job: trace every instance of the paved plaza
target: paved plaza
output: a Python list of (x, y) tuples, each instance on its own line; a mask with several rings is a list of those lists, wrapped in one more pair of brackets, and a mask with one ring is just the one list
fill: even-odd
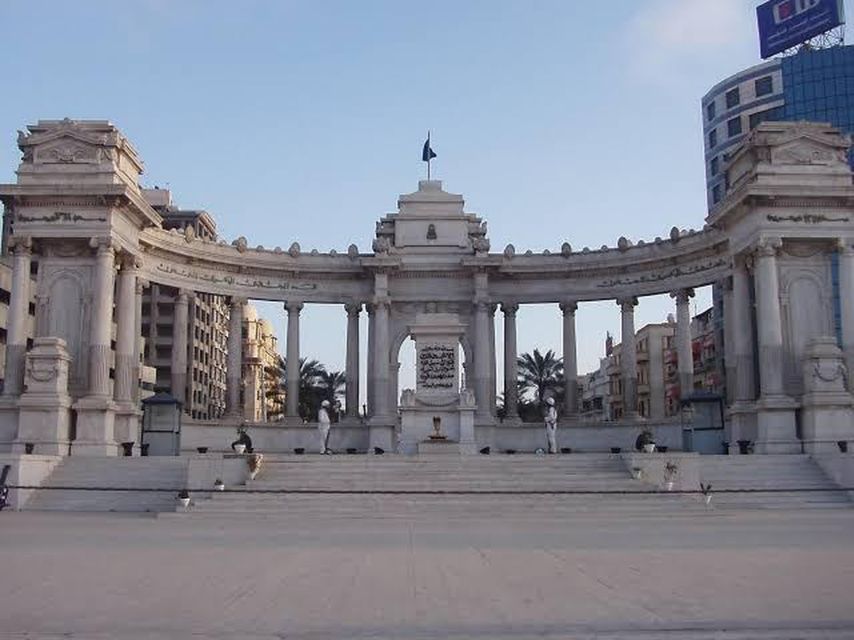
[(296, 521), (283, 514), (228, 516), (201, 513), (153, 515), (0, 513), (0, 638), (441, 638), (854, 638), (854, 511), (813, 509), (796, 512), (709, 512), (675, 517), (613, 516), (590, 513), (546, 519), (484, 518), (351, 517), (317, 516)]

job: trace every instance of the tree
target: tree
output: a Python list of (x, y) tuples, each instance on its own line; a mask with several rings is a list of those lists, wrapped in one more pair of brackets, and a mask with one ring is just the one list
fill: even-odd
[(550, 395), (557, 399), (562, 392), (563, 379), (563, 367), (562, 358), (557, 357), (553, 350), (548, 350), (543, 356), (538, 349), (534, 349), (533, 354), (525, 353), (518, 357), (517, 363), (520, 394), (520, 406), (522, 402), (522, 395), (532, 391), (534, 405), (539, 406)]
[(267, 413), (267, 420), (271, 421), (278, 420), (284, 417), (286, 395), (285, 372), (285, 361), (279, 354), (275, 364), (266, 366), (264, 370), (264, 383), (265, 397), (269, 406)]
[(333, 410), (338, 406), (340, 406), (338, 402), (339, 398), (343, 396), (346, 383), (346, 377), (345, 373), (338, 371), (328, 372), (323, 370), (318, 377), (318, 394), (321, 402), (328, 399)]
[(320, 384), (321, 376), (326, 373), (325, 367), (318, 360), (309, 360), (306, 358), (300, 358), (299, 395), (298, 407), (300, 416), (305, 420), (312, 421), (316, 419), (317, 413), (322, 399), (320, 396)]

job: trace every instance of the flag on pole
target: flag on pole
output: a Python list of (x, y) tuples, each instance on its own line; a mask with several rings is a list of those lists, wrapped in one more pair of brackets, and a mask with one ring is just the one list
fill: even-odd
[(432, 149), (430, 143), (430, 135), (429, 132), (423, 147), (422, 156), (422, 161), (429, 162), (433, 158), (437, 157), (437, 155)]

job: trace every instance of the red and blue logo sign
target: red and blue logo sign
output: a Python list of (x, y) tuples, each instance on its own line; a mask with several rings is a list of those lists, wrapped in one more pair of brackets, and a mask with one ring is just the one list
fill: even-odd
[(761, 54), (762, 58), (767, 58), (804, 42), (844, 23), (844, 15), (843, 0), (771, 0), (757, 7), (757, 17), (759, 30)]

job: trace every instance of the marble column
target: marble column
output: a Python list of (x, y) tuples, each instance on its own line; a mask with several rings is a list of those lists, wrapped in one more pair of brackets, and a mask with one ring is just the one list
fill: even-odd
[(116, 402), (125, 405), (131, 405), (134, 399), (134, 391), (138, 384), (134, 377), (138, 370), (137, 364), (134, 360), (138, 338), (136, 316), (136, 289), (139, 264), (139, 259), (132, 255), (124, 255), (121, 261), (121, 269), (118, 279), (118, 296), (116, 308), (116, 341), (114, 397)]
[(375, 305), (371, 304), (365, 304), (368, 315), (368, 334), (367, 357), (367, 392), (366, 396), (367, 402), (367, 417), (375, 414), (375, 358)]
[(678, 377), (680, 385), (680, 398), (687, 398), (693, 391), (693, 379), (694, 373), (692, 343), (690, 325), (691, 321), (690, 308), (690, 298), (694, 296), (694, 289), (687, 288), (675, 291), (670, 294), (676, 301), (677, 316), (676, 335), (676, 342), (678, 362)]
[(723, 319), (724, 343), (723, 347), (724, 359), (723, 375), (726, 383), (725, 394), (726, 404), (731, 405), (735, 400), (736, 380), (737, 376), (735, 352), (735, 334), (737, 329), (734, 305), (733, 284), (733, 278), (729, 277), (723, 280), (719, 285), (723, 293)]
[(504, 404), (507, 418), (512, 419), (518, 418), (518, 388), (517, 384), (518, 372), (518, 366), (516, 316), (519, 308), (519, 304), (511, 303), (502, 303), (502, 309), (504, 316)]
[(839, 291), (841, 318), (842, 349), (849, 375), (848, 377), (849, 391), (854, 392), (854, 386), (851, 381), (854, 377), (854, 245), (854, 239), (844, 238), (838, 241), (839, 269)]
[(490, 364), (489, 379), (489, 401), (490, 415), (494, 417), (496, 415), (497, 395), (497, 360), (495, 334), (495, 314), (498, 308), (498, 304), (490, 304), (488, 310), (489, 344), (489, 360)]
[(233, 419), (242, 419), (244, 412), (240, 400), (240, 395), (242, 376), (242, 349), (243, 343), (242, 334), (244, 307), (248, 301), (244, 298), (232, 297), (229, 308), (229, 332), (227, 346), (226, 389), (226, 415)]
[(634, 323), (634, 308), (638, 303), (636, 296), (617, 300), (621, 310), (621, 365), (623, 413), (624, 418), (637, 418), (637, 388), (638, 384), (636, 342)]
[(577, 303), (573, 301), (568, 301), (560, 304), (560, 308), (563, 314), (563, 357), (565, 385), (565, 391), (563, 412), (565, 416), (575, 416), (578, 412), (578, 383), (576, 333), (576, 319)]
[(346, 416), (356, 420), (359, 416), (359, 317), (362, 307), (362, 303), (345, 304), (347, 316), (346, 371), (346, 385), (345, 390)]
[(375, 301), (374, 316), (374, 341), (375, 351), (374, 355), (375, 385), (374, 398), (376, 409), (373, 413), (374, 417), (389, 418), (390, 414), (389, 404), (391, 389), (390, 391), (389, 320), (390, 306), (388, 300)]
[(133, 395), (133, 399), (137, 404), (141, 398), (140, 391), (142, 364), (142, 343), (141, 339), (142, 333), (142, 309), (144, 289), (149, 286), (149, 282), (137, 277), (135, 288), (135, 337), (133, 350), (134, 362), (134, 372), (133, 376), (134, 382)]
[(781, 244), (780, 240), (776, 238), (762, 241), (757, 248), (755, 270), (757, 303), (757, 334), (759, 346), (760, 386), (761, 396), (779, 396), (783, 394), (783, 340), (776, 253)]
[[(171, 356), (171, 395), (182, 404), (186, 411), (187, 407), (187, 398), (186, 394), (188, 361), (189, 301), (190, 292), (180, 289), (175, 299), (173, 318), (173, 342)], [(229, 347), (229, 356), (231, 351)]]
[(490, 415), (489, 400), (489, 376), (491, 365), (489, 361), (490, 350), (489, 345), (489, 314), (488, 303), (482, 302), (476, 302), (474, 306), (475, 331), (474, 380), (474, 388), (477, 406), (477, 414), (480, 419), (488, 419)]
[(108, 238), (93, 238), (89, 245), (97, 249), (93, 287), (93, 302), (90, 323), (89, 366), (89, 382), (88, 397), (110, 399), (109, 378), (114, 289), (115, 285), (115, 253), (112, 240)]
[(732, 314), (734, 326), (732, 332), (732, 348), (734, 361), (735, 381), (733, 389), (735, 402), (752, 402), (756, 396), (756, 389), (754, 371), (754, 350), (752, 320), (753, 311), (751, 303), (749, 275), (745, 256), (735, 256), (732, 279)]
[(286, 417), (291, 418), (299, 418), (300, 355), (300, 314), (304, 304), (300, 302), (286, 302), (285, 306), (288, 316), (286, 354)]
[(12, 283), (7, 323), (7, 342), (5, 358), (5, 378), (3, 396), (14, 398), (23, 392), (24, 369), (26, 352), (28, 307), (30, 298), (31, 280), (30, 274), (32, 242), (29, 237), (13, 236), (9, 241), (13, 254), (13, 262)]

